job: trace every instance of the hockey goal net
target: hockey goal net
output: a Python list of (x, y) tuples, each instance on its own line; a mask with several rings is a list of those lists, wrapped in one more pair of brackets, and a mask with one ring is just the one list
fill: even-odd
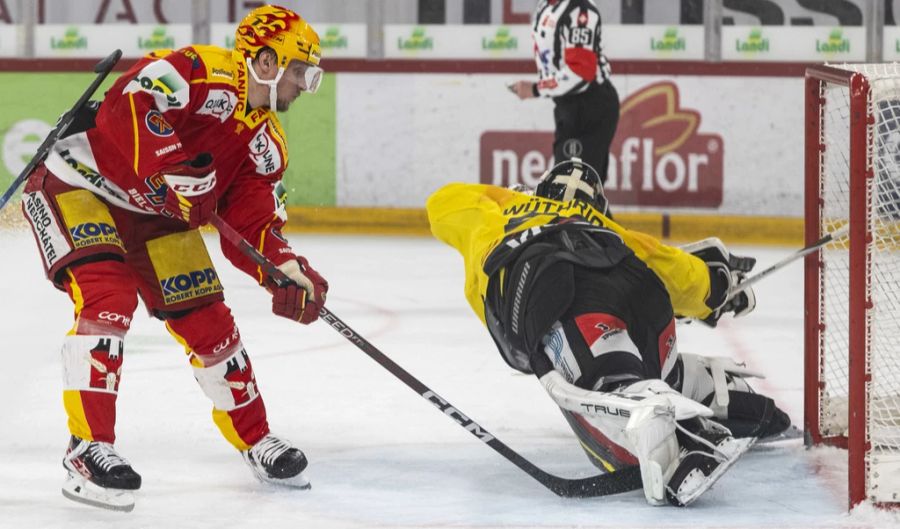
[(900, 506), (900, 64), (858, 64), (808, 68), (806, 78), (806, 161), (805, 238), (808, 245), (831, 233), (833, 240), (820, 251), (807, 257), (805, 268), (805, 421), (807, 444), (828, 444), (848, 448), (848, 496), (850, 508), (864, 501), (884, 507)]

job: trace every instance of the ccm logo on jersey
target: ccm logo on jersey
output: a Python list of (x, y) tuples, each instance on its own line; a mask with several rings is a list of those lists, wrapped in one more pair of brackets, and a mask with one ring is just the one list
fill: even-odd
[(145, 123), (148, 130), (153, 134), (160, 137), (167, 137), (174, 134), (174, 128), (168, 123), (160, 112), (156, 110), (151, 110), (146, 114)]
[(198, 115), (209, 115), (219, 119), (221, 122), (225, 122), (234, 112), (237, 101), (237, 97), (233, 92), (226, 90), (210, 90), (206, 100), (197, 112)]

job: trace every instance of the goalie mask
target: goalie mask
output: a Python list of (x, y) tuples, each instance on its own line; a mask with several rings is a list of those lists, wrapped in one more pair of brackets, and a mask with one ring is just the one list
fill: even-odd
[(576, 199), (586, 202), (606, 216), (608, 209), (608, 202), (604, 194), (600, 177), (594, 168), (578, 158), (572, 158), (556, 165), (545, 174), (535, 190), (535, 195), (545, 198), (565, 202)]

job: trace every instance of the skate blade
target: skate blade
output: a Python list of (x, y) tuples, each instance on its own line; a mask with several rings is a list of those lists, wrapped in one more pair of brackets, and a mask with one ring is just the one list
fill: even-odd
[(672, 493), (679, 502), (681, 507), (686, 507), (698, 499), (704, 493), (711, 488), (740, 457), (756, 442), (756, 438), (744, 438), (742, 439), (736, 439), (729, 454), (729, 459), (719, 465), (713, 471), (700, 486), (692, 490), (677, 494)]
[(103, 488), (79, 476), (70, 476), (62, 486), (62, 494), (68, 499), (94, 507), (123, 512), (130, 512), (134, 509), (135, 501), (133, 492), (128, 490)]
[(259, 472), (254, 467), (253, 473), (261, 483), (282, 487), (301, 490), (307, 490), (311, 489), (311, 484), (302, 473), (299, 474), (291, 478), (283, 479), (278, 479), (269, 477)]

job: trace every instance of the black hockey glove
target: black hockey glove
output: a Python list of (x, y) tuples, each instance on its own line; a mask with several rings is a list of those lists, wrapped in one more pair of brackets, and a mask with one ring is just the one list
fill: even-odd
[(709, 270), (710, 278), (710, 292), (705, 302), (713, 312), (701, 321), (711, 327), (716, 327), (719, 318), (726, 313), (733, 313), (735, 317), (743, 316), (753, 311), (756, 305), (755, 295), (751, 287), (734, 294), (731, 290), (745, 280), (747, 273), (751, 271), (755, 265), (756, 259), (752, 257), (737, 256), (730, 253), (719, 238), (712, 237), (683, 246), (683, 250), (705, 261)]

